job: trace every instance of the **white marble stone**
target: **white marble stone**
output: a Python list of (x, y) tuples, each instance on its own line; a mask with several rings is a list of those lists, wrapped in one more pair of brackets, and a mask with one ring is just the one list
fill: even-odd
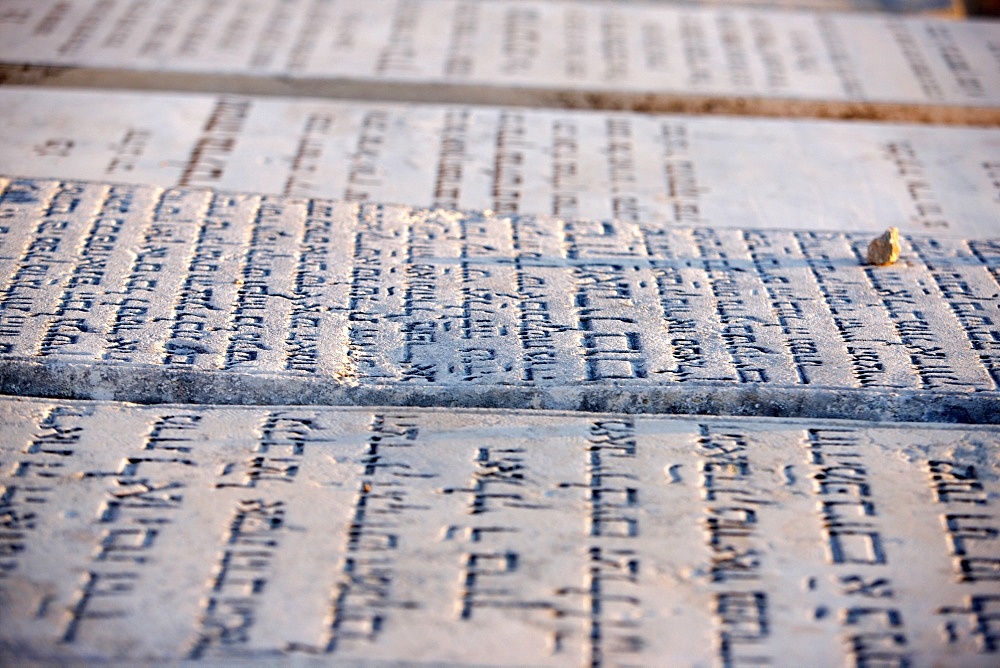
[(79, 662), (141, 664), (189, 659), (456, 665), (761, 665), (865, 664), (985, 666), (995, 662), (1000, 646), (1000, 439), (995, 428), (786, 420), (640, 417), (616, 415), (368, 408), (149, 406), (8, 399), (0, 400), (0, 655), (7, 664)]
[(0, 29), (0, 59), (4, 79), (72, 85), (279, 93), (400, 100), (639, 109), (649, 111), (709, 111), (1000, 122), (999, 25), (989, 22), (904, 19), (888, 16), (645, 4), (431, 0), (218, 0), (209, 4), (169, 0), (92, 0), (70, 4), (53, 0), (7, 0)]
[(903, 124), (645, 115), (640, 114), (350, 102), (277, 98), (0, 87), (0, 173), (42, 178), (87, 179), (165, 186), (203, 186), (238, 191), (514, 213), (638, 221), (648, 225), (865, 231), (874, 235), (893, 225), (906, 232), (968, 239), (1000, 236), (1000, 134), (992, 129), (917, 126)]
[(987, 422), (1000, 408), (1000, 303), (997, 299), (1000, 241), (903, 236), (901, 260), (888, 268), (866, 266), (867, 235), (840, 232), (695, 228), (408, 208), (140, 186), (16, 179), (4, 182), (0, 197), (0, 387), (7, 394), (207, 403), (326, 403), (495, 406), (598, 410), (661, 411)]

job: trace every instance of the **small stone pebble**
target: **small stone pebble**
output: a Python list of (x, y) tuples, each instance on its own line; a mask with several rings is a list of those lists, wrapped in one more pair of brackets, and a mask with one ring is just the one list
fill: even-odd
[(893, 264), (899, 258), (900, 252), (899, 234), (897, 227), (890, 227), (881, 235), (870, 242), (867, 252), (867, 260), (869, 264), (882, 266)]

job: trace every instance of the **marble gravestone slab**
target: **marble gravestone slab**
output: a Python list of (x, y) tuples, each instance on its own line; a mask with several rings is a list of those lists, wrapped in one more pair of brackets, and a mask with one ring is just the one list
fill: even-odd
[(222, 0), (207, 4), (172, 0), (94, 0), (72, 3), (55, 0), (8, 0), (0, 17), (0, 60), (6, 81), (78, 86), (300, 94), (348, 98), (673, 111), (835, 116), (988, 123), (1000, 123), (1000, 27), (996, 23), (708, 7), (596, 3), (429, 0)]
[(869, 236), (842, 232), (694, 228), (408, 208), (140, 186), (14, 179), (0, 188), (0, 389), (3, 393), (152, 402), (394, 404), (843, 417), (992, 422), (1000, 411), (1000, 241), (905, 237), (900, 262), (890, 267), (863, 266)]
[(0, 602), (0, 657), (9, 662), (239, 660), (311, 659), (441, 665), (811, 665), (818, 656), (831, 665), (993, 665), (1000, 650), (1000, 441), (996, 428), (816, 421), (374, 408), (157, 406), (5, 399), (0, 402)]
[(408, 105), (295, 99), (0, 87), (0, 174), (193, 187), (458, 209), (623, 220), (648, 224), (720, 227), (862, 230), (875, 234), (889, 227), (968, 239), (1000, 235), (1000, 134), (992, 129), (883, 124), (671, 116), (432, 105)]

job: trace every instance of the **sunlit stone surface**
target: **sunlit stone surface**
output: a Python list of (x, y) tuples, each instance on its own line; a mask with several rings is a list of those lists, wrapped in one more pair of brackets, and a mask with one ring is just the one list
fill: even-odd
[[(1000, 649), (1000, 210), (1000, 24), (655, 3), (416, 0), (0, 0), (0, 476), (0, 665), (712, 665), (995, 666)], [(900, 256), (888, 267), (868, 264), (868, 242), (887, 228), (900, 228)]]

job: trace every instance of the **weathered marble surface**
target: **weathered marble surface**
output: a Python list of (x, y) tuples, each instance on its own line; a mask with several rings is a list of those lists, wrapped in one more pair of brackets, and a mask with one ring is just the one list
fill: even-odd
[(283, 658), (474, 665), (730, 665), (864, 664), (984, 666), (995, 663), (1000, 644), (1000, 437), (996, 429), (836, 422), (373, 408), (156, 406), (4, 399), (0, 403), (0, 608), (0, 658), (11, 663), (81, 659), (124, 662)]
[(905, 231), (968, 239), (1000, 236), (1000, 134), (993, 129), (916, 126), (900, 124), (674, 116), (430, 105), (409, 105), (272, 98), (0, 87), (0, 173), (43, 178), (94, 179), (150, 185), (212, 187), (226, 190), (515, 213), (622, 220), (652, 224), (714, 227), (859, 230), (876, 233), (894, 225)]
[(907, 19), (885, 16), (643, 4), (430, 0), (219, 0), (208, 4), (165, 0), (93, 0), (71, 4), (54, 0), (8, 0), (0, 27), (0, 74), (8, 81), (42, 81), (55, 85), (299, 94), (371, 99), (679, 111), (888, 118), (1000, 123), (1000, 70), (996, 55), (1000, 26), (990, 22)]
[(4, 393), (156, 402), (452, 405), (993, 422), (1000, 405), (999, 241), (905, 237), (900, 261), (889, 267), (864, 266), (869, 236), (832, 231), (724, 230), (419, 209), (99, 183), (10, 180), (0, 192), (0, 388)]

